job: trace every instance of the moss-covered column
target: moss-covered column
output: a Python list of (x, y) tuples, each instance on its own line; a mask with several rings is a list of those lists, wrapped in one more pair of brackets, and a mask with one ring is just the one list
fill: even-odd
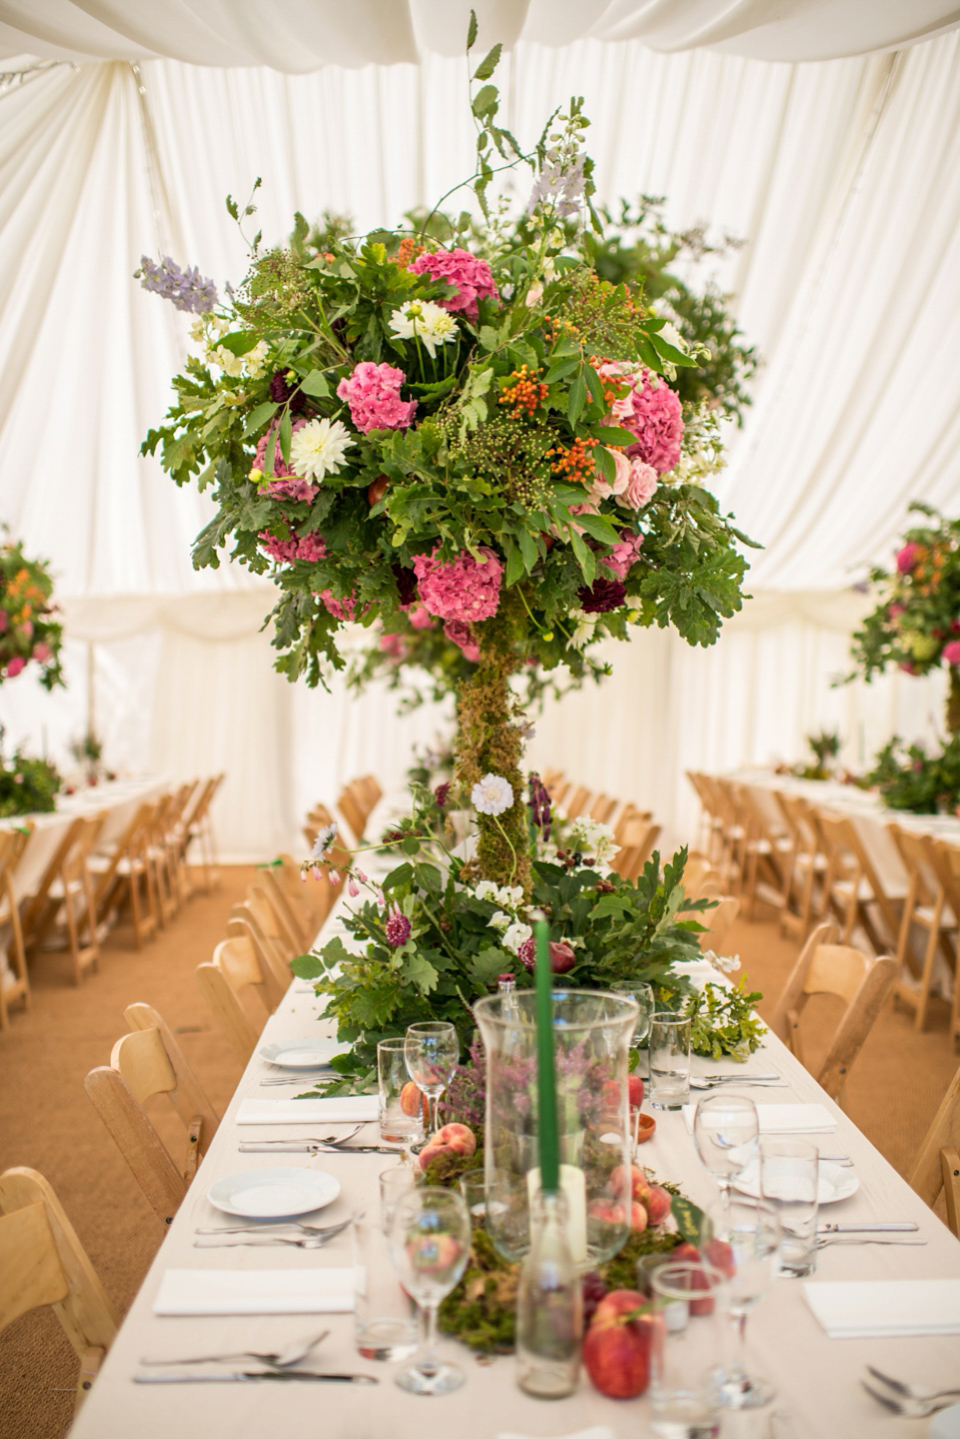
[(960, 670), (952, 664), (949, 669), (949, 687), (946, 711), (946, 726), (949, 734), (953, 735), (960, 732)]
[(467, 802), (474, 786), (490, 772), (508, 781), (514, 796), (513, 804), (500, 815), (477, 814), (478, 838), (477, 861), (480, 877), (502, 886), (520, 884), (528, 894), (532, 883), (523, 773), (520, 767), (523, 749), (522, 713), (508, 683), (517, 663), (511, 641), (516, 622), (507, 596), (497, 616), (473, 627), (480, 647), (480, 661), (473, 676), (461, 684), (458, 693), (458, 725), (455, 778)]

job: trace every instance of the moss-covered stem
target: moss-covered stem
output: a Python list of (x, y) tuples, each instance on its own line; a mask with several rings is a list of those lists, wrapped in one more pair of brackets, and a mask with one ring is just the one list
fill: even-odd
[(947, 730), (952, 736), (960, 731), (960, 670), (955, 666), (951, 665), (949, 669), (949, 686), (945, 717)]

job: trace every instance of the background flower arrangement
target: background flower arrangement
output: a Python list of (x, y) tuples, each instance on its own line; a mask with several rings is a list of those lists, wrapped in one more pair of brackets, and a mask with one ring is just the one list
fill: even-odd
[(53, 579), (45, 562), (26, 558), (21, 542), (0, 544), (0, 682), (15, 678), (31, 663), (38, 665), (40, 683), (48, 690), (64, 683), (60, 659), (63, 631), (53, 603)]
[[(35, 813), (51, 812), (55, 809), (56, 797), (62, 786), (61, 777), (55, 767), (46, 760), (29, 758), (17, 750), (8, 762), (0, 752), (0, 817), (6, 818)], [(0, 726), (0, 747), (2, 747), (3, 730)]]

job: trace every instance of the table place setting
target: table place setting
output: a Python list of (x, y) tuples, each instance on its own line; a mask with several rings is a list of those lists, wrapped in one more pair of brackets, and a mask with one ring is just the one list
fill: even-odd
[(372, 1122), (378, 1120), (379, 1108), (377, 1095), (351, 1096), (296, 1100), (273, 1100), (246, 1098), (242, 1100), (234, 1122), (239, 1126)]
[[(836, 1121), (821, 1103), (802, 1103), (798, 1104), (766, 1104), (757, 1106), (760, 1130), (764, 1134), (810, 1134), (831, 1132), (836, 1129)], [(681, 1110), (688, 1132), (693, 1133), (696, 1105), (686, 1103)]]
[(330, 1268), (244, 1269), (193, 1269), (171, 1268), (165, 1271), (152, 1307), (156, 1316), (195, 1316), (325, 1314), (349, 1313), (353, 1310), (355, 1277), (353, 1266)]
[(802, 1284), (804, 1298), (826, 1333), (832, 1338), (861, 1338), (946, 1335), (960, 1334), (960, 1279), (929, 1278), (925, 1279), (889, 1279), (826, 1281)]

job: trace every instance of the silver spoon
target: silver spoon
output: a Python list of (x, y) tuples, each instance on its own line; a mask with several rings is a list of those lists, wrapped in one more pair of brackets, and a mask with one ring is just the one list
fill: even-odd
[(228, 1362), (238, 1362), (248, 1359), (258, 1360), (278, 1370), (293, 1367), (309, 1355), (329, 1334), (329, 1329), (314, 1336), (296, 1341), (279, 1352), (269, 1353), (262, 1353), (254, 1351), (242, 1351), (224, 1354), (176, 1359), (158, 1358), (143, 1358), (140, 1363), (147, 1366), (177, 1366), (193, 1364)]

